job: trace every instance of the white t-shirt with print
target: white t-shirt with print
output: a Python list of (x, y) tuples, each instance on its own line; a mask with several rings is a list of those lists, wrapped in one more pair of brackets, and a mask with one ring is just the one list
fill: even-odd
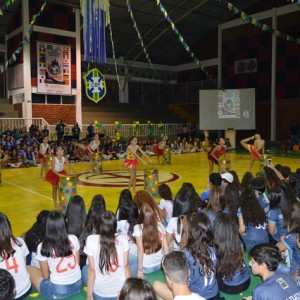
[(172, 235), (173, 238), (176, 239), (177, 243), (174, 241), (173, 245), (173, 249), (176, 249), (174, 250), (180, 249), (180, 248), (178, 244), (180, 243), (182, 234), (182, 225), (179, 232), (179, 234), (177, 229), (178, 227), (177, 222), (178, 224), (178, 217), (172, 217), (168, 223), (168, 224), (166, 228), (166, 232)]
[[(161, 248), (158, 252), (151, 254), (145, 254), (144, 252), (143, 259), (143, 267), (150, 268), (148, 267), (153, 267), (161, 264), (162, 259), (164, 255), (163, 253), (163, 249)], [(142, 237), (142, 231), (143, 225), (141, 224), (139, 224), (134, 226), (134, 230), (133, 235), (135, 237)], [(160, 240), (162, 243), (163, 237), (163, 235), (167, 234), (162, 224), (160, 223), (158, 223), (158, 228)]]
[(161, 199), (160, 202), (159, 207), (163, 212), (166, 211), (166, 219), (167, 223), (168, 223), (172, 216), (173, 210), (173, 205), (172, 201), (163, 199)]
[(81, 273), (79, 263), (76, 257), (76, 252), (79, 251), (80, 247), (78, 239), (75, 235), (68, 235), (69, 240), (71, 244), (72, 254), (67, 257), (47, 257), (42, 255), (41, 252), (42, 243), (39, 244), (37, 250), (36, 260), (41, 261), (46, 261), (48, 264), (50, 272), (50, 281), (55, 284), (62, 285), (71, 284), (76, 282), (81, 279)]
[(116, 237), (115, 242), (117, 254), (117, 263), (113, 264), (112, 269), (108, 272), (101, 273), (99, 266), (100, 242), (100, 235), (94, 235), (88, 236), (84, 249), (84, 253), (89, 256), (92, 256), (94, 260), (95, 272), (94, 293), (102, 297), (117, 297), (125, 281), (124, 259), (124, 255), (129, 249), (127, 238), (123, 235), (118, 234)]
[(128, 220), (119, 220), (121, 221), (117, 221), (117, 233), (124, 235), (127, 238), (129, 246), (129, 253), (133, 255), (137, 256), (137, 246), (133, 238), (128, 236), (128, 231), (129, 225), (127, 221)]
[(22, 238), (16, 238), (21, 245), (21, 246), (16, 245), (12, 240), (12, 246), (15, 251), (14, 255), (9, 258), (10, 259), (0, 260), (0, 269), (4, 269), (11, 273), (15, 281), (16, 290), (16, 294), (15, 298), (18, 298), (24, 294), (30, 289), (31, 285), (30, 279), (26, 267), (26, 263), (25, 261), (26, 257), (29, 253), (27, 246), (25, 242)]

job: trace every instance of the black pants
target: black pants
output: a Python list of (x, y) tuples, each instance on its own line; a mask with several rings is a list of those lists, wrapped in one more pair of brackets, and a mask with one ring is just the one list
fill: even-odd
[(227, 294), (239, 294), (244, 291), (247, 290), (250, 284), (250, 277), (248, 280), (241, 284), (236, 286), (230, 286), (225, 284), (222, 280), (218, 280), (218, 284), (219, 290)]

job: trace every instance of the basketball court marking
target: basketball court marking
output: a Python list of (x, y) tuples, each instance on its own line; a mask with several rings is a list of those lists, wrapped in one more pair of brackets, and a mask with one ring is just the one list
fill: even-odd
[(1, 181), (7, 184), (11, 185), (17, 188), (24, 190), (24, 191), (29, 192), (38, 196), (41, 197), (45, 198), (49, 200), (52, 200), (52, 198), (51, 198), (39, 193), (27, 188), (21, 186), (13, 183), (6, 180), (3, 180)]

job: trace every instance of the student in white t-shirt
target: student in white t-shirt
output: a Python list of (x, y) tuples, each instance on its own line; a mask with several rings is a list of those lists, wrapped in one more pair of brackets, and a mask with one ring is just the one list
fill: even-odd
[(147, 204), (143, 204), (140, 210), (140, 214), (137, 223), (134, 227), (134, 231), (132, 236), (136, 238), (138, 261), (138, 268), (137, 277), (144, 279), (144, 273), (148, 274), (156, 271), (160, 269), (163, 256), (169, 252), (168, 246), (166, 241), (166, 237), (165, 230), (162, 224), (157, 221), (156, 215), (154, 210)]
[[(139, 215), (137, 205), (132, 201), (132, 197), (123, 197), (122, 203), (120, 200), (118, 211), (117, 220), (117, 232), (123, 235), (127, 238), (129, 246), (129, 264), (132, 278), (137, 276), (138, 263), (137, 254), (137, 246), (135, 240), (132, 235), (135, 226)], [(121, 194), (127, 193), (127, 191), (131, 194), (129, 190), (123, 190)]]
[(129, 249), (127, 237), (116, 233), (117, 223), (115, 216), (111, 211), (105, 211), (101, 217), (101, 223), (99, 231), (99, 235), (90, 235), (87, 239), (84, 251), (88, 257), (88, 263), (90, 264), (82, 269), (88, 268), (87, 289), (87, 300), (92, 299), (97, 300), (105, 298), (108, 298), (112, 300), (117, 300), (119, 292), (121, 289), (126, 279), (130, 277), (130, 271), (128, 263), (128, 255)]
[(157, 297), (153, 288), (151, 284), (147, 281), (143, 279), (137, 278), (128, 278), (125, 282), (123, 286), (119, 296), (119, 300), (130, 300), (134, 299), (143, 300), (157, 300)]
[(173, 204), (172, 193), (169, 186), (166, 184), (161, 184), (159, 187), (158, 191), (159, 195), (162, 199), (160, 201), (159, 207), (162, 211), (166, 217), (166, 223), (168, 223), (172, 216), (173, 208)]
[(189, 275), (189, 271), (185, 255), (183, 252), (175, 251), (170, 253), (163, 258), (162, 265), (164, 272), (167, 284), (157, 281), (154, 282), (154, 288), (157, 295), (162, 298), (166, 300), (204, 300), (206, 299), (197, 294), (191, 292), (188, 286)]
[(31, 290), (31, 284), (30, 280), (29, 275), (26, 268), (26, 257), (29, 253), (28, 249), (23, 239), (14, 237), (11, 230), (11, 226), (9, 221), (6, 215), (0, 213), (0, 229), (1, 227), (0, 236), (0, 269), (4, 269), (8, 271), (13, 277), (15, 281), (16, 292), (15, 299), (24, 299), (30, 294)]
[(30, 278), (34, 287), (38, 290), (42, 297), (49, 299), (62, 299), (73, 296), (81, 291), (82, 285), (81, 273), (79, 265), (79, 241), (75, 235), (68, 235), (66, 223), (64, 216), (60, 211), (52, 211), (49, 215), (46, 222), (46, 229), (44, 241), (38, 245), (36, 258), (40, 264), (40, 269), (28, 265), (28, 270), (30, 274)]

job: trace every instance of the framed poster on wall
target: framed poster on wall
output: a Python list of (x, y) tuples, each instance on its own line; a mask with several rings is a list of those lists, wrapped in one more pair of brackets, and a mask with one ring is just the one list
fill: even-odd
[(38, 69), (37, 78), (37, 93), (47, 94), (70, 95), (72, 94), (71, 83), (71, 47), (66, 45), (61, 45), (50, 43), (43, 42), (37, 41), (37, 65)]

